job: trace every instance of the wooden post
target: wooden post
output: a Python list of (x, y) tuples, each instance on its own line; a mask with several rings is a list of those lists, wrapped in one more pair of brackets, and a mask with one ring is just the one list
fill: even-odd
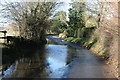
[(7, 42), (7, 38), (6, 35), (7, 31), (4, 31), (4, 36), (5, 40), (4, 38), (4, 43)]

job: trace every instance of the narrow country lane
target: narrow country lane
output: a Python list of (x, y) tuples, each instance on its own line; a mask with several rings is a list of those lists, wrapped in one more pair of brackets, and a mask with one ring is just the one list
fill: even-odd
[(71, 67), (70, 72), (68, 76), (70, 78), (104, 78), (107, 76), (104, 75), (105, 71), (103, 67), (105, 66), (104, 62), (98, 59), (98, 57), (97, 57), (93, 54), (87, 50), (85, 49), (81, 49), (77, 51), (78, 53), (78, 58), (74, 60), (73, 66)]
[[(10, 65), (7, 69), (3, 71), (3, 79), (1, 80), (6, 80), (6, 78), (35, 78), (35, 79), (36, 80), (36, 78), (59, 78), (60, 79), (67, 78), (71, 80), (78, 78), (78, 80), (86, 80), (85, 77), (88, 80), (117, 80), (111, 73), (111, 71), (109, 67), (105, 62), (104, 60), (103, 60), (95, 54), (88, 50), (79, 46), (79, 45), (63, 41), (63, 39), (60, 39), (55, 36), (51, 35), (53, 36), (47, 36), (48, 42), (43, 48), (39, 48), (34, 51), (30, 51), (29, 49), (26, 49), (26, 52), (24, 56), (19, 59), (15, 60), (15, 62)], [(27, 55), (31, 52), (32, 55)], [(21, 51), (22, 52), (25, 50)]]
[(72, 0), (27, 0), (1, 0), (0, 5), (0, 57), (1, 55), (0, 62), (0, 80), (18, 79), (22, 80), (28, 78), (34, 80), (38, 79), (53, 80), (62, 80), (66, 79), (71, 80), (111, 80), (120, 80), (120, 76), (119, 47), (119, 42), (120, 38), (119, 31), (120, 27), (119, 22), (120, 18), (118, 13), (120, 13), (120, 2), (117, 0)]
[(72, 47), (76, 48), (75, 57), (71, 63), (70, 64), (70, 68), (68, 73), (67, 74), (67, 78), (116, 78), (109, 72), (109, 68), (105, 62), (98, 57), (98, 56), (86, 49), (82, 48), (79, 46), (75, 44), (66, 42), (61, 39), (58, 39), (57, 36), (48, 36), (47, 38), (60, 44), (68, 45)]

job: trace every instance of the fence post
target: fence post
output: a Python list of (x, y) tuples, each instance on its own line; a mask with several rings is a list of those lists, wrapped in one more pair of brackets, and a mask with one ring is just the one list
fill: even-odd
[(7, 42), (7, 36), (6, 35), (7, 31), (4, 31), (4, 43)]

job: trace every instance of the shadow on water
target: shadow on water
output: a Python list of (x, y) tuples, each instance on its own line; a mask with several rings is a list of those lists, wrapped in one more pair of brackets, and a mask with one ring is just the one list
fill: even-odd
[[(8, 65), (7, 68), (3, 70), (3, 77), (14, 78), (18, 77), (21, 78), (31, 77), (32, 78), (61, 78), (66, 77), (65, 75), (68, 70), (68, 64), (73, 60), (71, 59), (75, 56), (76, 50), (74, 48), (62, 45), (60, 45), (52, 41), (48, 41), (48, 44), (47, 44), (43, 47), (39, 49), (27, 49), (21, 50), (15, 54), (20, 53), (21, 53), (22, 56), (17, 58), (18, 59), (12, 59), (13, 61), (9, 64), (11, 64), (8, 68)], [(6, 58), (2, 60), (5, 60), (5, 64), (7, 65), (8, 64), (7, 61), (9, 62), (9, 59)], [(13, 57), (14, 58), (18, 56), (21, 56), (19, 55), (12, 54), (10, 51), (10, 55), (11, 53)]]
[[(3, 55), (1, 56), (5, 56), (3, 58), (3, 65), (5, 68), (3, 70), (3, 77), (11, 77), (9, 76), (14, 77), (28, 77), (32, 76), (30, 77), (35, 77), (37, 76), (36, 73), (39, 75), (38, 73), (40, 73), (43, 69), (45, 65), (44, 62), (44, 53), (43, 55), (44, 51), (44, 47), (39, 48), (41, 49), (27, 49), (27, 48), (24, 50), (21, 49), (20, 52), (13, 53), (13, 54), (11, 53), (12, 51), (8, 53), (9, 52), (5, 53), (7, 51), (3, 51)], [(8, 54), (9, 55), (4, 55), (4, 54)], [(8, 57), (8, 59), (7, 59), (6, 57)], [(8, 62), (6, 61), (8, 60)], [(39, 70), (40, 72), (38, 72)]]

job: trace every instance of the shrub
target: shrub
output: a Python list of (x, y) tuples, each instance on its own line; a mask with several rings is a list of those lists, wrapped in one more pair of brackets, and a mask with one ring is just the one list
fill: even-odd
[(81, 35), (82, 33), (84, 38), (88, 38), (89, 40), (90, 35), (95, 28), (96, 27), (85, 27), (83, 28), (82, 28), (81, 33)]
[(72, 42), (77, 43), (81, 41), (81, 38), (76, 38), (71, 41)]
[(67, 37), (69, 38), (65, 38), (64, 40), (70, 42), (75, 39), (72, 37)]
[(105, 49), (101, 51), (98, 53), (98, 54), (106, 58), (108, 58), (110, 56), (106, 53), (109, 51)]
[(94, 27), (98, 24), (95, 23), (86, 23), (86, 27)]

